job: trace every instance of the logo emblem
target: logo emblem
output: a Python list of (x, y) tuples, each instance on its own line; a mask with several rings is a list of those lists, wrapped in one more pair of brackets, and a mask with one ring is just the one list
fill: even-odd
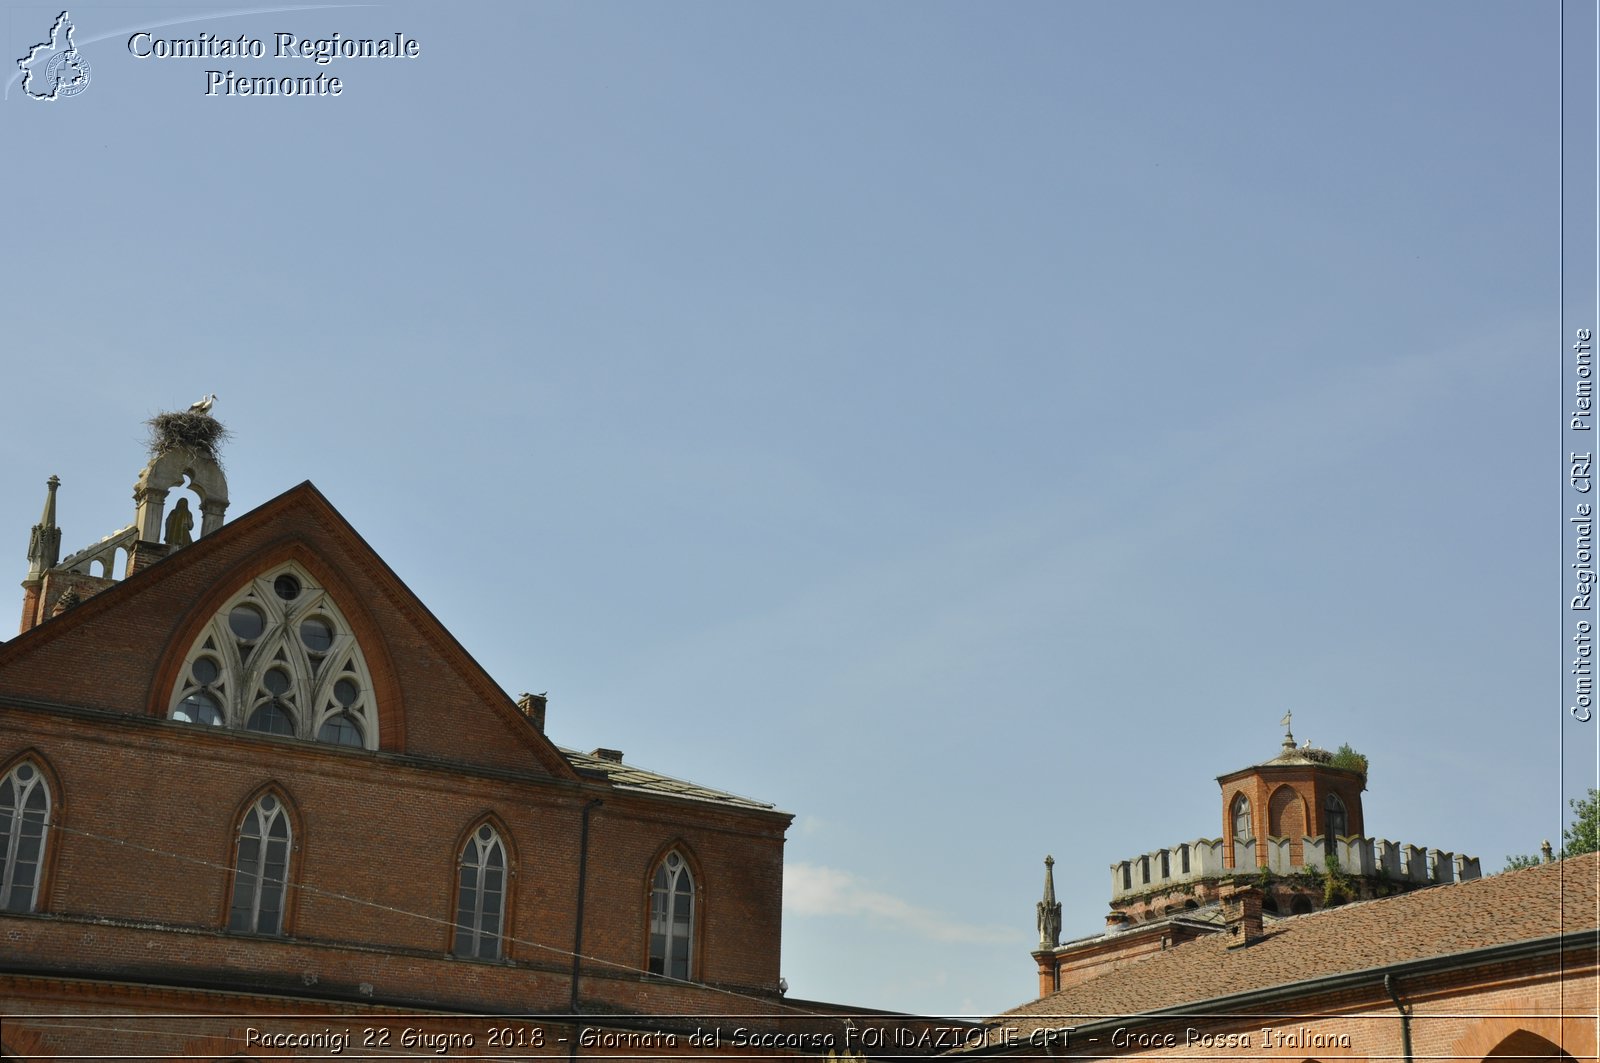
[(68, 11), (63, 10), (52, 26), (48, 40), (33, 46), (25, 56), (16, 61), (22, 73), (21, 89), (29, 98), (48, 102), (80, 94), (88, 87), (91, 75), (90, 66), (73, 44), (74, 27)]

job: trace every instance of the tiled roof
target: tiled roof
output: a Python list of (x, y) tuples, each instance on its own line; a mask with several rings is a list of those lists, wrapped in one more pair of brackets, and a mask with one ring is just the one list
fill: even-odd
[(559, 750), (579, 772), (587, 774), (603, 774), (614, 787), (623, 790), (630, 790), (691, 800), (708, 802), (751, 810), (776, 811), (774, 805), (695, 784), (600, 756), (563, 748)]
[[(1225, 924), (1221, 902), (1212, 902), (1204, 905), (1160, 916), (1119, 928), (1106, 930), (1064, 941), (1057, 949), (1070, 949), (1077, 946), (1116, 939), (1132, 932), (1174, 925), (1198, 924), (1204, 927), (1219, 927)], [(1264, 913), (1264, 919), (1270, 925), (1280, 917), (1271, 913)]]
[(1597, 877), (1600, 873), (1600, 854), (1590, 854), (1559, 862), (1269, 922), (1265, 935), (1245, 948), (1229, 948), (1238, 938), (1226, 933), (1205, 936), (1103, 974), (1004, 1013), (1008, 1024), (1029, 1016), (1088, 1021), (1098, 1017), (1127, 1016), (1322, 978), (1597, 928)]

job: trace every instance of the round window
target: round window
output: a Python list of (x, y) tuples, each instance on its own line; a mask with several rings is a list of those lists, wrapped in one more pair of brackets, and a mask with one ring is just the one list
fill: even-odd
[(347, 708), (354, 705), (360, 694), (360, 690), (356, 683), (348, 679), (341, 679), (334, 685), (333, 692), (335, 697), (341, 705)]
[(234, 607), (229, 614), (229, 625), (234, 634), (243, 640), (252, 640), (260, 636), (265, 628), (265, 620), (261, 611), (253, 605), (241, 604)]
[(221, 672), (215, 661), (208, 657), (200, 657), (195, 660), (191, 668), (191, 672), (196, 682), (203, 686), (213, 683)]
[(288, 674), (280, 668), (272, 668), (263, 676), (263, 684), (270, 693), (276, 696), (282, 695), (288, 691), (291, 684)]
[(300, 630), (301, 639), (308, 649), (317, 653), (325, 652), (332, 646), (334, 637), (332, 627), (324, 618), (312, 617), (301, 623)]
[(282, 599), (286, 601), (292, 601), (300, 595), (302, 586), (298, 578), (291, 574), (286, 573), (277, 577), (274, 582), (274, 592)]

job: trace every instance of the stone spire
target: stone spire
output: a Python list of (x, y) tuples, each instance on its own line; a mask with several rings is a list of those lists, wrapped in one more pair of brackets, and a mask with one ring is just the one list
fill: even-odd
[(1053, 880), (1053, 857), (1048, 855), (1045, 859), (1045, 876), (1043, 898), (1037, 905), (1037, 920), (1040, 937), (1040, 947), (1053, 949), (1060, 945), (1062, 920), (1062, 905), (1057, 902)]
[(56, 566), (60, 559), (61, 530), (56, 525), (56, 493), (60, 483), (59, 477), (52, 475), (47, 482), (47, 495), (41, 521), (33, 526), (28, 549), (27, 559), (29, 564), (27, 580), (33, 583), (43, 578), (44, 572)]
[(1292, 714), (1292, 710), (1286, 712), (1280, 723), (1285, 729), (1285, 735), (1282, 748), (1286, 751), (1294, 750), (1295, 746), (1295, 740), (1291, 730)]

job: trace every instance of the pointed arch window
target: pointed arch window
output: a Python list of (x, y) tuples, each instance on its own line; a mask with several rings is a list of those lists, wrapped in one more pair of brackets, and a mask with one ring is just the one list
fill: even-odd
[(25, 761), (12, 768), (0, 782), (0, 829), (5, 833), (0, 839), (0, 911), (33, 912), (37, 905), (51, 809), (49, 788), (40, 770), (32, 762)]
[(170, 699), (169, 718), (198, 725), (221, 726), (357, 748), (378, 749), (377, 711), (370, 674), (353, 630), (331, 596), (300, 567), (292, 563), (278, 567), (250, 581), (219, 610), (191, 646)]
[(693, 878), (687, 863), (679, 852), (673, 851), (663, 858), (653, 876), (649, 925), (650, 935), (649, 969), (652, 973), (682, 980), (690, 979), (695, 903)]
[(230, 931), (274, 935), (283, 933), (283, 917), (287, 888), (292, 833), (287, 812), (281, 800), (271, 793), (260, 798), (246, 813), (240, 825), (236, 853), (233, 893), (228, 926)]
[(505, 849), (497, 833), (491, 825), (483, 824), (466, 843), (460, 855), (454, 952), (457, 956), (484, 959), (501, 959), (507, 870)]
[(1248, 798), (1241, 794), (1234, 799), (1231, 813), (1233, 837), (1234, 841), (1250, 841), (1253, 837), (1253, 830), (1250, 805)]
[(1330, 840), (1348, 835), (1348, 816), (1346, 808), (1341, 798), (1336, 793), (1330, 793), (1325, 797), (1324, 808), (1324, 815), (1325, 835)]

